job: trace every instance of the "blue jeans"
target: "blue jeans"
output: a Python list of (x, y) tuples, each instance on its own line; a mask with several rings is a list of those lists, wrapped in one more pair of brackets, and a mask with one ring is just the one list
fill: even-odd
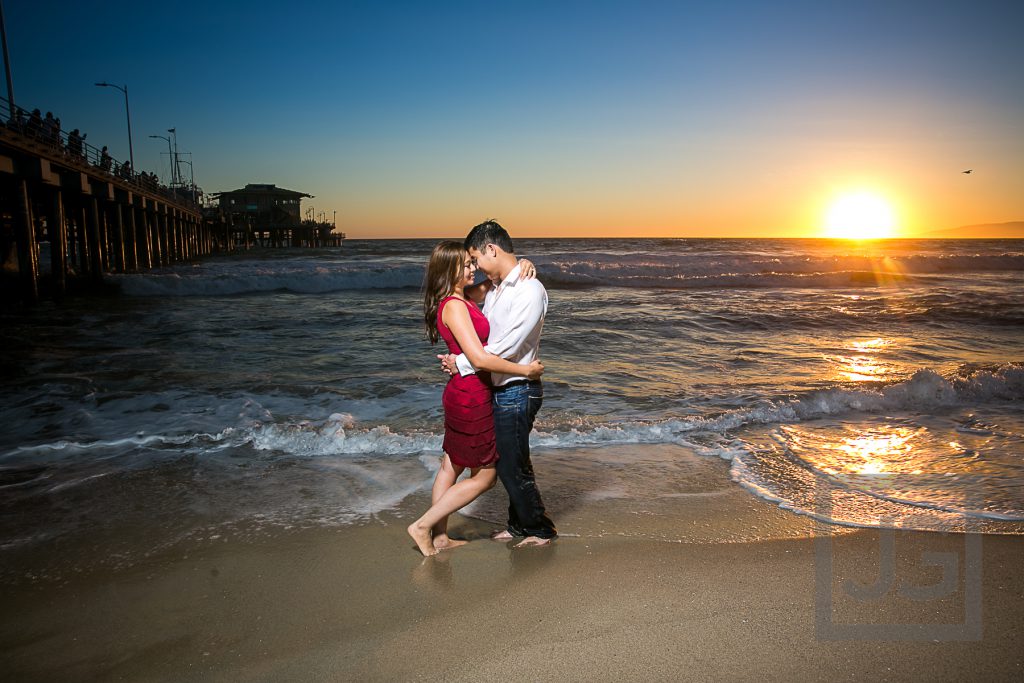
[(507, 531), (516, 536), (535, 536), (541, 538), (553, 538), (557, 534), (554, 524), (547, 516), (535, 479), (530, 456), (529, 435), (533, 427), (535, 417), (543, 402), (543, 387), (540, 380), (494, 388), (493, 399), (496, 442), (499, 459), (496, 467), (498, 476), (509, 495), (509, 513)]

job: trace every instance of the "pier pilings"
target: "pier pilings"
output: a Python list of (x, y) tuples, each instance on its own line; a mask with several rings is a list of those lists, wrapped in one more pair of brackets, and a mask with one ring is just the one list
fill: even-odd
[[(155, 184), (152, 177), (128, 172), (117, 174), (90, 159), (89, 153), (75, 153), (61, 140), (42, 140), (10, 122), (0, 124), (0, 257), (2, 264), (0, 295), (5, 305), (17, 301), (31, 305), (44, 296), (59, 298), (78, 287), (103, 284), (105, 274), (139, 272), (233, 248), (227, 223), (217, 215), (209, 216), (194, 200), (195, 195)], [(41, 263), (40, 256), (48, 251), (48, 258)]]

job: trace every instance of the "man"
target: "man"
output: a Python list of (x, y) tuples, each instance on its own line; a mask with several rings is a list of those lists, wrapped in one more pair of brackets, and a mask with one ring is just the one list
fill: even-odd
[[(484, 299), (483, 312), (490, 324), (490, 335), (485, 351), (521, 364), (528, 364), (537, 358), (547, 302), (546, 290), (538, 279), (522, 279), (510, 236), (503, 227), (492, 219), (473, 228), (465, 239), (464, 245), (475, 264), (490, 280)], [(491, 536), (497, 540), (522, 539), (515, 547), (548, 545), (557, 534), (554, 524), (547, 516), (535, 479), (530, 456), (529, 435), (543, 399), (542, 383), (514, 376), (492, 373), (495, 432), (498, 455), (497, 474), (509, 496), (508, 524), (505, 530)], [(476, 371), (463, 353), (458, 356), (439, 356), (447, 371), (467, 375)]]

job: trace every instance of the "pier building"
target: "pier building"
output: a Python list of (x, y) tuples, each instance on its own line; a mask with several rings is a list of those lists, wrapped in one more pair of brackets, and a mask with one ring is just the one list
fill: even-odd
[(314, 198), (311, 194), (278, 187), (274, 184), (257, 184), (253, 183), (240, 189), (213, 194), (217, 199), (220, 212), (232, 226), (232, 238), (239, 243), (271, 247), (294, 246), (316, 247), (327, 246), (340, 246), (345, 237), (343, 233), (336, 232), (332, 223), (303, 220), (300, 203), (303, 198)]

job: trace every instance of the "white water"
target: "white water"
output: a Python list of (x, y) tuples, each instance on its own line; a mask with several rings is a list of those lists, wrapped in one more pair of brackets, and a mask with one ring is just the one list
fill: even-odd
[[(973, 520), (1003, 520), (980, 530), (1015, 534), (1011, 521), (1023, 518), (1024, 283), (1020, 242), (903, 243), (870, 255), (811, 241), (582, 240), (567, 248), (565, 241), (523, 241), (549, 287), (550, 310), (544, 333), (545, 401), (532, 441), (538, 463), (576, 447), (604, 447), (603, 464), (577, 463), (572, 476), (603, 482), (594, 499), (618, 501), (608, 462), (627, 468), (641, 445), (684, 445), (706, 458), (728, 460), (735, 484), (793, 511), (845, 524), (961, 528)], [(0, 387), (0, 488), (4, 493), (4, 546), (78, 537), (130, 523), (176, 538), (222, 523), (300, 525), (357, 523), (395, 506), (430, 483), (441, 441), (440, 375), (420, 327), (418, 288), (430, 242), (365, 242), (336, 252), (260, 254), (119, 279), (127, 297), (76, 301), (4, 320), (4, 380)], [(684, 490), (687, 467), (661, 466), (657, 491)], [(631, 497), (643, 496), (640, 482), (632, 482)]]

